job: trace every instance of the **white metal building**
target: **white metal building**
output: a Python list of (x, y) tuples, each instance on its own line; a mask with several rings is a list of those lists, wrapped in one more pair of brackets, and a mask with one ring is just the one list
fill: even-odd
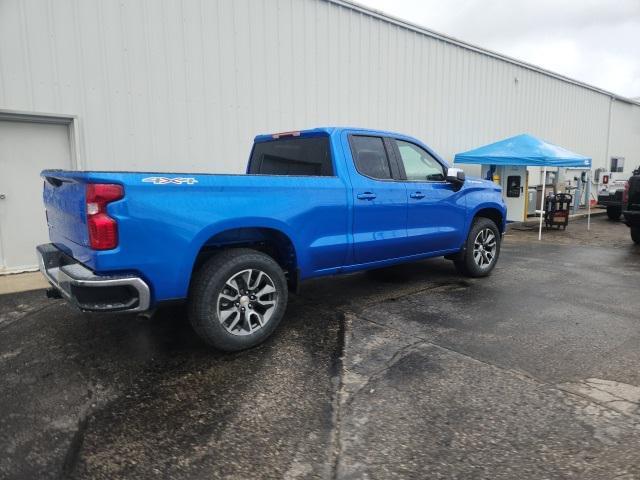
[(640, 103), (341, 0), (122, 0), (118, 1), (40, 0), (0, 0), (0, 196), (0, 271), (10, 271), (33, 265), (32, 245), (47, 238), (41, 208), (39, 171), (44, 167), (115, 170), (145, 170), (209, 172), (242, 172), (255, 134), (325, 125), (351, 125), (394, 130), (418, 136), (449, 160), (458, 152), (525, 131), (593, 158), (595, 167), (608, 170), (611, 157), (625, 157), (625, 173), (640, 165)]

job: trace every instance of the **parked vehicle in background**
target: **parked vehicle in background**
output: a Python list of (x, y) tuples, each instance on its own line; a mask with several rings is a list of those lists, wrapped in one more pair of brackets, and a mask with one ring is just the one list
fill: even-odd
[(301, 281), (314, 277), (352, 272), (444, 255), (464, 274), (478, 278), (489, 274), (497, 263), (507, 211), (498, 185), (479, 179), (466, 179), (462, 170), (450, 166), (422, 142), (402, 134), (361, 129), (321, 128), (256, 137), (246, 175), (43, 171), (45, 204), (51, 243), (37, 247), (42, 272), (57, 292), (84, 311), (147, 311), (167, 301), (188, 300), (191, 325), (208, 344), (229, 351), (252, 347), (272, 334), (285, 311), (289, 289), (296, 289)]
[(640, 166), (628, 180), (623, 197), (624, 205), (624, 209), (623, 214), (625, 223), (630, 227), (631, 237), (636, 244), (640, 244)]
[(625, 188), (626, 180), (622, 179), (613, 180), (611, 172), (602, 174), (601, 176), (607, 180), (607, 183), (602, 183), (599, 188), (598, 193), (598, 205), (606, 208), (608, 218), (612, 220), (619, 220), (623, 210), (623, 196)]

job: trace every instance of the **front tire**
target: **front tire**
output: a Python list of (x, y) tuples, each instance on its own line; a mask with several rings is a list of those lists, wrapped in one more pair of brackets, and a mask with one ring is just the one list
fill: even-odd
[(630, 228), (631, 236), (632, 239), (635, 244), (640, 244), (640, 226), (635, 226)]
[(622, 213), (622, 209), (621, 207), (613, 206), (608, 206), (607, 209), (607, 215), (610, 220), (619, 220), (620, 217)]
[(487, 276), (491, 273), (497, 262), (499, 257), (501, 241), (501, 236), (497, 226), (491, 219), (480, 217), (475, 219), (472, 225), (467, 238), (464, 252), (454, 262), (455, 265), (459, 272), (470, 277), (482, 277)]
[(192, 281), (189, 299), (189, 319), (195, 331), (208, 345), (223, 351), (238, 351), (258, 345), (271, 335), (278, 325), (286, 309), (288, 294), (287, 284), (284, 273), (280, 267), (271, 257), (256, 250), (240, 248), (225, 250), (213, 256), (197, 271)]

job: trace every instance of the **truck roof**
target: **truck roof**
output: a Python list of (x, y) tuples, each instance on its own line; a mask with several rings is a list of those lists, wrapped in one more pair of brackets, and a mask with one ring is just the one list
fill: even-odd
[(285, 137), (314, 136), (321, 135), (330, 135), (334, 133), (338, 133), (345, 130), (356, 131), (369, 134), (389, 136), (407, 137), (407, 135), (401, 134), (396, 132), (358, 127), (332, 126), (334, 127), (319, 127), (308, 129), (299, 130), (257, 135), (254, 139), (255, 142), (262, 142)]

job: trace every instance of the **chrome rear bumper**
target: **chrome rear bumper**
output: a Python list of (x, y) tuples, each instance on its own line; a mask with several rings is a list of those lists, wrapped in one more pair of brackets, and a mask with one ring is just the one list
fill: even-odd
[(67, 300), (75, 306), (84, 311), (93, 312), (113, 312), (117, 311), (140, 312), (149, 310), (151, 298), (149, 286), (140, 277), (125, 275), (97, 275), (76, 260), (64, 253), (53, 244), (44, 244), (36, 247), (40, 271), (54, 288)]

